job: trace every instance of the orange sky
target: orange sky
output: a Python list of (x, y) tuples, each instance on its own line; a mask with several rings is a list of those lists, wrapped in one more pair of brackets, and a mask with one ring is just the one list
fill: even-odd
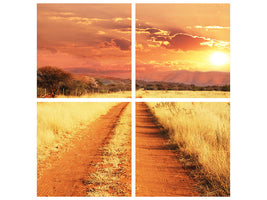
[(109, 76), (114, 76), (124, 78), (130, 78), (131, 74), (131, 4), (38, 4), (37, 9), (37, 67), (47, 66), (47, 65), (60, 67), (72, 72), (96, 73)]
[(136, 4), (136, 47), (137, 79), (141, 75), (149, 72), (153, 78), (153, 73), (184, 70), (205, 72), (209, 71), (230, 72), (230, 62), (221, 66), (216, 66), (210, 62), (210, 56), (215, 52), (223, 52), (230, 56), (230, 8), (229, 4)]
[[(93, 73), (124, 78), (130, 78), (131, 74), (131, 4), (38, 4), (37, 9), (37, 67), (47, 66), (48, 65), (61, 67), (72, 72)], [(229, 4), (136, 4), (136, 48), (137, 80), (142, 75), (149, 74), (153, 78), (153, 73), (157, 74), (154, 77), (160, 77), (160, 73), (165, 73), (183, 71), (196, 71), (205, 72), (209, 71), (226, 72), (230, 72), (230, 66), (229, 62), (221, 66), (216, 66), (210, 62), (210, 56), (215, 52), (223, 52), (230, 56), (230, 8)]]

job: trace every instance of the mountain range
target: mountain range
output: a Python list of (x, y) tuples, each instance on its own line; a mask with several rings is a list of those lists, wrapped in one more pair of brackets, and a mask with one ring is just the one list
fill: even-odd
[(179, 71), (170, 71), (147, 73), (141, 73), (137, 72), (136, 76), (138, 81), (139, 80), (148, 81), (169, 82), (176, 83), (181, 83), (190, 85), (192, 84), (198, 86), (207, 86), (216, 85), (220, 86), (225, 85), (230, 85), (230, 72), (221, 72), (211, 71), (207, 72), (193, 71), (195, 72), (185, 70), (181, 70)]

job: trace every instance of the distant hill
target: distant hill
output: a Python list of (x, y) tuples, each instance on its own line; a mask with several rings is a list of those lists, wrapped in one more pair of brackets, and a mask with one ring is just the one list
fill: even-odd
[(131, 80), (129, 79), (125, 79), (113, 77), (105, 76), (94, 75), (86, 74), (93, 77), (99, 80), (105, 84), (107, 85), (110, 84), (115, 84), (124, 85), (131, 84)]
[(131, 80), (129, 79), (123, 79), (112, 77), (97, 75), (96, 75), (92, 73), (87, 73), (83, 74), (77, 73), (72, 73), (73, 78), (76, 79), (81, 79), (88, 78), (93, 79), (103, 84), (104, 85), (112, 85), (110, 84), (118, 85), (122, 85), (122, 86), (131, 84)]
[(228, 72), (216, 72), (212, 71), (208, 72), (202, 72), (196, 71), (194, 72), (185, 70), (181, 70), (179, 71), (155, 72), (149, 73), (138, 73), (137, 71), (137, 80), (152, 81), (164, 82), (181, 83), (189, 85), (194, 84), (192, 85), (201, 86), (208, 86), (215, 85), (219, 86), (226, 85), (230, 85), (230, 73)]

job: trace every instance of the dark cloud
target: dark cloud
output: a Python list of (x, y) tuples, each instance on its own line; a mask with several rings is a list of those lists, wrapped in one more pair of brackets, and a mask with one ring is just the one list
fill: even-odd
[(168, 44), (160, 44), (164, 47), (171, 49), (186, 51), (191, 50), (198, 50), (203, 49), (209, 47), (206, 45), (202, 45), (200, 44), (208, 41), (210, 40), (203, 38), (205, 37), (194, 36), (187, 33), (182, 29), (178, 27), (170, 27), (166, 26), (156, 27), (152, 27), (151, 25), (144, 23), (138, 23), (136, 27), (136, 32), (143, 33), (149, 33), (145, 35), (147, 36), (146, 37), (149, 42), (164, 42), (166, 41), (170, 43)]
[(171, 27), (166, 29), (169, 31), (169, 35), (172, 36), (173, 36), (178, 33), (186, 33), (184, 30), (176, 27), (176, 28)]
[(125, 51), (130, 50), (131, 46), (131, 42), (129, 40), (123, 39), (107, 39), (107, 40), (103, 42), (100, 46), (100, 48), (108, 48), (117, 47), (121, 50)]
[(193, 36), (189, 34), (188, 34), (183, 30), (178, 27), (174, 28), (169, 28), (163, 29), (165, 30), (155, 27), (151, 27), (150, 25), (144, 24), (138, 24), (136, 32), (144, 32), (142, 33), (146, 32), (150, 34), (146, 37), (151, 41), (156, 42), (162, 42), (167, 41), (170, 43), (166, 45), (163, 44), (161, 45), (169, 49), (173, 49), (185, 51), (192, 50), (197, 50), (207, 48), (206, 44), (205, 46), (201, 45), (201, 43), (209, 41), (203, 37)]
[(140, 23), (136, 25), (136, 29), (139, 30), (139, 29), (144, 30), (142, 29), (154, 28), (152, 26), (144, 23), (140, 24)]
[(170, 36), (172, 36), (178, 33), (187, 33), (184, 30), (178, 27), (169, 27), (166, 25), (164, 25), (160, 27), (155, 27), (145, 23), (141, 23), (136, 25), (136, 29), (137, 33), (139, 31), (143, 31), (141, 32), (145, 31), (151, 33), (149, 34), (153, 34), (158, 33), (162, 31), (166, 31), (168, 32)]
[(127, 40), (123, 39), (114, 39), (113, 41), (115, 42), (116, 46), (117, 46), (122, 50), (130, 50), (131, 44), (131, 42)]
[(168, 40), (169, 44), (164, 46), (169, 49), (174, 49), (179, 50), (179, 49), (184, 51), (193, 50), (197, 50), (205, 48), (200, 44), (202, 43), (208, 41), (203, 38), (199, 37), (194, 37), (190, 35), (186, 34), (176, 34), (176, 35)]
[(147, 32), (153, 35), (153, 34), (161, 32), (161, 30), (157, 28), (147, 28), (141, 27), (143, 28), (137, 27), (136, 30), (136, 32)]
[(153, 34), (160, 31), (160, 29), (153, 27), (152, 26), (145, 23), (140, 23), (136, 25), (136, 30), (137, 34), (139, 32), (146, 32), (152, 34)]
[(169, 41), (169, 37), (158, 36), (154, 35), (153, 37), (155, 38), (155, 41)]
[(145, 30), (151, 34), (155, 34), (154, 33), (160, 32), (160, 29), (154, 28), (149, 28)]

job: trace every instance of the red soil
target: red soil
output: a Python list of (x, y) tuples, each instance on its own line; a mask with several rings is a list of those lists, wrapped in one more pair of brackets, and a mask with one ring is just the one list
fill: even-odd
[(110, 111), (106, 115), (102, 116), (90, 125), (82, 134), (82, 139), (77, 138), (72, 141), (69, 150), (65, 152), (61, 152), (60, 158), (57, 156), (52, 156), (47, 160), (52, 166), (48, 169), (42, 169), (42, 165), (37, 165), (37, 171), (41, 170), (44, 173), (37, 173), (37, 196), (86, 196), (88, 189), (86, 182), (88, 175), (95, 170), (94, 164), (101, 160), (101, 149), (107, 142), (111, 136), (114, 128), (123, 110), (124, 110), (128, 103), (121, 103), (110, 109)]
[(188, 171), (184, 169), (177, 159), (177, 153), (169, 147), (167, 138), (161, 132), (154, 122), (151, 114), (145, 103), (137, 103), (136, 106), (136, 196), (200, 196), (195, 187), (195, 183), (187, 174)]

